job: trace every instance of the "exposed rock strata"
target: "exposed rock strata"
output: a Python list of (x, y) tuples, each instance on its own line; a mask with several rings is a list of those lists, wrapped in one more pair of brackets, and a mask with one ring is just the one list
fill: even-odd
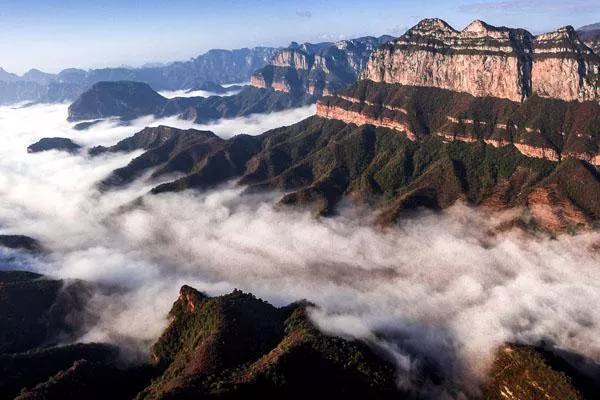
[(569, 101), (574, 100), (583, 101), (600, 99), (599, 78), (600, 58), (581, 41), (572, 27), (565, 27), (551, 33), (535, 36), (525, 30), (491, 26), (480, 21), (475, 21), (459, 32), (440, 19), (428, 19), (421, 22), (399, 38), (382, 46), (373, 52), (362, 77), (373, 81), (439, 88), (469, 93), (475, 96), (491, 96), (519, 102), (531, 96), (551, 97)]
[(577, 158), (600, 166), (600, 104), (590, 101), (582, 103), (532, 97), (521, 103), (498, 98), (482, 98), (467, 94), (432, 88), (395, 85), (363, 81), (337, 95), (321, 99), (317, 105), (317, 115), (326, 118), (339, 120), (358, 125), (369, 124), (393, 129), (403, 132), (411, 140), (436, 134), (448, 141), (457, 140), (467, 142), (483, 141), (496, 147), (513, 145), (524, 155), (556, 161), (566, 158)]

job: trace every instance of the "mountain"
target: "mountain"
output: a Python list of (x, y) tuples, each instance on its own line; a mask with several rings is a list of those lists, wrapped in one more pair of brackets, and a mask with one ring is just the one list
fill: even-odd
[(428, 19), (422, 21), (399, 38), (380, 47), (374, 51), (367, 65), (363, 78), (377, 82), (394, 83), (405, 85), (435, 87), (460, 92), (464, 92), (480, 97), (490, 96), (519, 102), (532, 96), (537, 96), (572, 101), (600, 100), (599, 72), (600, 58), (583, 43), (573, 28), (569, 26), (550, 33), (534, 36), (525, 30), (491, 26), (481, 21), (475, 21), (462, 31), (457, 31), (440, 19)]
[(0, 235), (0, 246), (5, 247), (11, 249), (16, 249), (28, 251), (33, 252), (39, 252), (42, 250), (42, 246), (40, 242), (33, 238), (27, 236), (21, 235)]
[(103, 81), (135, 81), (149, 84), (155, 91), (170, 90), (193, 89), (210, 86), (216, 83), (232, 83), (249, 81), (252, 73), (266, 64), (278, 49), (270, 47), (258, 47), (232, 50), (212, 50), (188, 61), (170, 63), (165, 65), (136, 68), (109, 68), (85, 70), (73, 68), (66, 69), (56, 74), (49, 74), (33, 69), (21, 76), (9, 73), (0, 68), (0, 105), (26, 101), (51, 102), (72, 101), (96, 83)]
[(74, 142), (71, 139), (58, 137), (51, 138), (42, 138), (37, 142), (27, 147), (27, 153), (34, 153), (47, 151), (52, 150), (57, 150), (69, 152), (73, 153), (78, 151), (82, 146)]
[(550, 399), (562, 399), (581, 400), (594, 398), (600, 389), (598, 385), (598, 370), (596, 366), (590, 376), (581, 373), (570, 361), (577, 358), (580, 366), (587, 362), (578, 356), (570, 354), (562, 354), (555, 349), (549, 349), (546, 345), (533, 346), (510, 344), (502, 347), (498, 350), (495, 361), (490, 374), (490, 382), (484, 387), (483, 398), (491, 400), (535, 400), (543, 398)]
[[(105, 399), (205, 398), (210, 399), (272, 398), (417, 399), (419, 388), (413, 394), (397, 386), (397, 370), (381, 350), (360, 341), (326, 335), (319, 331), (309, 318), (310, 303), (299, 302), (278, 308), (252, 295), (237, 290), (221, 296), (210, 297), (188, 286), (183, 286), (168, 315), (169, 325), (151, 347), (151, 358), (138, 364), (124, 363), (116, 346), (100, 343), (57, 345), (50, 342), (30, 341), (23, 347), (6, 347), (6, 338), (22, 338), (24, 331), (23, 320), (53, 325), (58, 314), (39, 313), (48, 309), (63, 283), (35, 274), (19, 271), (0, 271), (0, 300), (1, 304), (0, 321), (3, 327), (0, 351), (0, 396), (22, 400), (78, 398)], [(507, 344), (499, 349), (486, 384), (481, 388), (485, 399), (516, 399), (533, 400), (543, 397), (565, 399), (593, 398), (598, 389), (598, 366), (593, 362), (542, 343), (538, 346)], [(423, 369), (422, 383), (438, 379), (434, 372)], [(72, 296), (84, 291), (89, 284), (83, 283), (75, 290), (69, 286)]]
[[(288, 193), (281, 198), (281, 204), (313, 208), (320, 215), (334, 215), (342, 198), (377, 210), (381, 224), (394, 223), (405, 211), (420, 207), (444, 209), (461, 200), (486, 209), (518, 211), (510, 224), (528, 229), (540, 229), (553, 234), (591, 228), (600, 218), (600, 209), (596, 200), (600, 194), (600, 174), (587, 162), (569, 157), (556, 161), (524, 155), (514, 143), (500, 146), (481, 140), (449, 140), (439, 135), (429, 133), (427, 123), (435, 124), (448, 119), (426, 114), (430, 99), (443, 99), (439, 92), (431, 92), (432, 88), (420, 88), (412, 99), (417, 110), (411, 109), (411, 123), (420, 128), (412, 139), (395, 129), (375, 126), (364, 120), (357, 121), (359, 125), (327, 117), (313, 117), (291, 126), (279, 128), (254, 137), (241, 135), (225, 141), (207, 132), (189, 130), (185, 131), (165, 127), (149, 128), (113, 147), (113, 151), (142, 148), (148, 150), (125, 167), (115, 171), (102, 182), (107, 187), (127, 184), (150, 168), (156, 168), (150, 179), (164, 178), (174, 171), (185, 176), (153, 188), (153, 193), (215, 186), (238, 176), (249, 192), (274, 189)], [(484, 101), (480, 109), (489, 110)]]
[(98, 82), (80, 96), (74, 103), (69, 106), (69, 110), (68, 121), (74, 121), (94, 119), (109, 117), (118, 116), (124, 119), (131, 119), (145, 115), (158, 115), (169, 100), (155, 92), (149, 85), (143, 83), (130, 81), (118, 81), (116, 82)]
[(13, 82), (19, 80), (19, 76), (15, 74), (11, 73), (8, 72), (1, 68), (0, 69), (0, 81), (9, 82)]
[(26, 272), (6, 271), (0, 271), (0, 318), (2, 329), (0, 333), (0, 354), (9, 353), (20, 353), (66, 341), (79, 333), (80, 326), (77, 326), (77, 314), (83, 312), (83, 305), (92, 293), (91, 288), (79, 281), (67, 282), (58, 280), (48, 279), (38, 274)]
[(584, 32), (591, 31), (600, 30), (600, 22), (598, 23), (596, 23), (583, 26), (578, 29), (578, 32)]
[(177, 115), (184, 119), (201, 123), (222, 118), (231, 118), (258, 113), (268, 113), (311, 104), (317, 99), (313, 96), (302, 94), (294, 94), (277, 92), (271, 89), (261, 89), (247, 86), (234, 96), (188, 97), (183, 97), (168, 99), (155, 92), (149, 85), (143, 83), (130, 81), (110, 81), (96, 83), (69, 106), (68, 121), (92, 120), (110, 117), (118, 117), (124, 120), (130, 120), (141, 116), (152, 115), (159, 117), (164, 117)]
[(292, 43), (288, 48), (280, 50), (275, 54), (268, 65), (254, 72), (251, 79), (251, 84), (256, 87), (263, 88), (270, 88), (289, 93), (308, 93), (314, 95), (330, 94), (339, 89), (345, 88), (356, 81), (358, 75), (365, 66), (372, 51), (378, 46), (390, 40), (390, 36), (383, 36), (379, 38), (369, 37), (341, 41), (336, 43), (302, 44)]
[(41, 85), (47, 85), (54, 81), (57, 76), (53, 74), (43, 72), (37, 69), (31, 69), (20, 77), (20, 80), (28, 82), (34, 82)]
[(467, 93), (429, 87), (381, 83), (365, 80), (333, 96), (321, 99), (317, 106), (317, 115), (360, 125), (367, 123), (401, 131), (411, 140), (432, 135), (436, 135), (448, 141), (483, 142), (496, 147), (512, 145), (525, 155), (555, 161), (565, 158), (577, 158), (600, 166), (600, 136), (596, 133), (600, 123), (600, 105), (596, 102), (570, 102), (533, 96), (520, 102), (494, 97), (476, 97)]
[(237, 290), (227, 295), (211, 298), (184, 285), (169, 315), (173, 321), (153, 347), (153, 359), (166, 367), (165, 372), (140, 394), (141, 399), (166, 398), (282, 398), (291, 399), (314, 398), (345, 398), (349, 399), (372, 398), (382, 399), (405, 398), (395, 385), (395, 375), (393, 365), (379, 357), (363, 343), (322, 335), (307, 317), (307, 304), (299, 303), (277, 308), (253, 296)]
[(153, 171), (150, 180), (174, 174), (187, 174), (192, 180), (202, 176), (204, 186), (222, 182), (240, 175), (244, 172), (246, 162), (259, 150), (259, 142), (253, 137), (246, 135), (239, 135), (230, 140), (221, 139), (212, 132), (191, 129), (183, 130), (162, 126), (154, 128), (147, 128), (109, 148), (98, 147), (91, 149), (90, 153), (94, 155), (105, 152), (130, 151), (137, 149), (148, 150), (125, 166), (116, 170), (101, 183), (104, 188), (115, 187), (130, 183), (151, 168), (160, 167)]
[(600, 23), (597, 23), (580, 28), (577, 32), (579, 36), (585, 43), (589, 47), (594, 50), (596, 54), (600, 55)]

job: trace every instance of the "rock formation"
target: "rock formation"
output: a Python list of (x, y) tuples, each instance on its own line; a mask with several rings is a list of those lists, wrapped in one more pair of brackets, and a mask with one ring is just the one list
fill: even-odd
[(476, 20), (462, 31), (456, 30), (440, 19), (427, 19), (422, 21), (399, 38), (374, 50), (362, 77), (376, 82), (395, 83), (405, 85), (433, 87), (467, 93), (482, 97), (487, 96), (503, 98), (518, 102), (534, 95), (561, 99), (568, 101), (574, 100), (583, 101), (600, 99), (599, 74), (600, 58), (581, 41), (572, 27), (562, 28), (554, 32), (535, 36), (524, 30), (492, 26)]
[(364, 68), (371, 53), (375, 48), (391, 39), (388, 35), (379, 38), (366, 37), (350, 40), (346, 40), (335, 43), (306, 44), (300, 45), (293, 43), (290, 47), (278, 51), (273, 57), (270, 64), (258, 70), (252, 75), (251, 84), (256, 87), (263, 88), (272, 88), (279, 91), (294, 93), (308, 93), (314, 95), (330, 94), (353, 83), (362, 69)]

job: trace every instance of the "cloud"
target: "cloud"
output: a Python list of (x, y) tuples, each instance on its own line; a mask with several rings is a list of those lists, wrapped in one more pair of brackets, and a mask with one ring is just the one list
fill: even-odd
[[(201, 90), (193, 90), (191, 91), (184, 89), (180, 90), (166, 91), (161, 91), (158, 93), (169, 99), (177, 97), (200, 97), (223, 96), (232, 96), (237, 94), (241, 91), (240, 89), (230, 90), (223, 93), (218, 93), (209, 91)], [(227, 86), (232, 86), (231, 84)]]
[[(397, 362), (399, 382), (406, 387), (415, 387), (424, 368), (434, 366), (441, 371), (442, 383), (427, 388), (428, 393), (453, 397), (462, 390), (471, 393), (473, 389), (465, 382), (480, 382), (498, 346), (510, 340), (533, 344), (544, 338), (560, 347), (598, 359), (600, 348), (600, 275), (600, 255), (592, 249), (600, 240), (597, 232), (554, 240), (526, 238), (517, 232), (505, 232), (494, 236), (487, 233), (506, 216), (479, 212), (460, 204), (443, 213), (421, 212), (384, 231), (371, 228), (372, 217), (346, 207), (338, 218), (316, 220), (309, 211), (273, 208), (281, 193), (246, 195), (232, 182), (210, 192), (191, 191), (144, 197), (143, 204), (134, 209), (119, 208), (149, 189), (143, 180), (126, 189), (100, 194), (93, 185), (113, 168), (126, 164), (136, 153), (93, 158), (56, 152), (26, 154), (25, 147), (42, 136), (67, 136), (87, 145), (110, 142), (133, 133), (148, 120), (137, 120), (135, 126), (123, 127), (107, 122), (84, 132), (73, 131), (65, 120), (66, 105), (47, 105), (21, 109), (0, 108), (5, 145), (0, 148), (0, 231), (28, 234), (41, 240), (53, 252), (47, 257), (31, 260), (34, 269), (53, 276), (84, 279), (122, 287), (122, 292), (95, 296), (89, 307), (101, 318), (81, 340), (106, 340), (146, 349), (167, 324), (165, 317), (184, 282), (212, 295), (225, 293), (237, 287), (279, 305), (305, 298), (319, 306), (310, 315), (324, 331), (365, 340), (385, 350)], [(248, 120), (233, 122), (220, 121), (212, 125), (228, 135), (244, 127)], [(264, 122), (273, 116), (254, 116), (258, 129), (284, 120)], [(305, 111), (296, 110), (284, 116), (288, 122)]]
[(307, 10), (299, 10), (295, 13), (297, 17), (309, 19), (313, 16), (311, 11)]

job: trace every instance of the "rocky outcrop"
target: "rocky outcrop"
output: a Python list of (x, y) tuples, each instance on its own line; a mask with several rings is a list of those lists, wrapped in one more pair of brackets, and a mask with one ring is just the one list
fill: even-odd
[(459, 32), (440, 19), (428, 19), (422, 21), (399, 38), (378, 48), (372, 55), (362, 77), (373, 81), (407, 85), (433, 87), (467, 93), (480, 97), (491, 96), (519, 102), (531, 96), (550, 97), (569, 101), (574, 100), (583, 101), (600, 99), (599, 74), (600, 59), (580, 40), (572, 27), (563, 28), (551, 33), (535, 36), (524, 30), (492, 26), (480, 21), (475, 21)]
[(291, 46), (276, 53), (269, 65), (256, 71), (252, 76), (251, 83), (254, 87), (265, 88), (272, 88), (279, 91), (298, 93), (308, 93), (314, 95), (326, 95), (352, 84), (366, 64), (369, 56), (375, 48), (391, 39), (388, 35), (379, 38), (369, 37), (341, 41), (337, 43), (304, 44), (302, 45), (293, 42)]
[(350, 88), (335, 95), (318, 100), (317, 115), (358, 125), (369, 124), (398, 130), (412, 140), (418, 140), (432, 135), (441, 136), (445, 141), (483, 142), (498, 147), (513, 145), (523, 154), (530, 157), (543, 158), (553, 161), (559, 161), (563, 158), (577, 158), (600, 166), (600, 105), (596, 102), (569, 102), (535, 96), (519, 102), (489, 97), (478, 97), (468, 94), (433, 88), (380, 83), (362, 81)]

